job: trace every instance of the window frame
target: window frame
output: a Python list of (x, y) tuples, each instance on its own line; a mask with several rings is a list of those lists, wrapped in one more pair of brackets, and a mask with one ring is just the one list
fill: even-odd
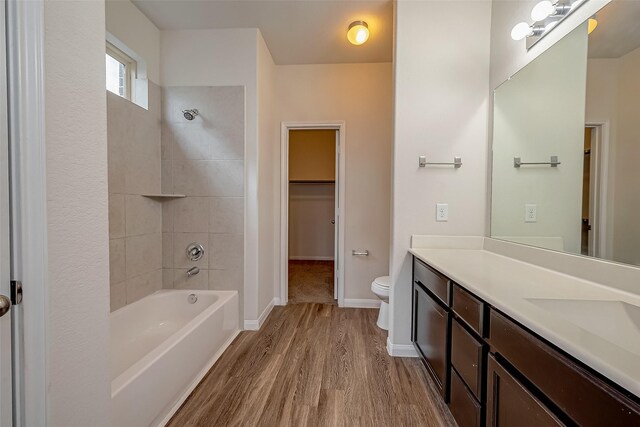
[(117, 61), (124, 65), (125, 69), (124, 90), (124, 94), (123, 98), (127, 99), (133, 102), (134, 101), (135, 87), (135, 83), (137, 76), (137, 62), (132, 58), (121, 50), (116, 47), (111, 43), (107, 41), (106, 46), (106, 54), (110, 56)]

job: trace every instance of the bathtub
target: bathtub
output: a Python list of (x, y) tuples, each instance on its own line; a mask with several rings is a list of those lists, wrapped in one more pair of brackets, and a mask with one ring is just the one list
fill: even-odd
[[(120, 427), (141, 427), (164, 425), (178, 408), (239, 332), (239, 318), (238, 295), (236, 291), (212, 291), (162, 290), (111, 313), (111, 380), (113, 425)], [(197, 297), (195, 304), (188, 301), (190, 293)]]

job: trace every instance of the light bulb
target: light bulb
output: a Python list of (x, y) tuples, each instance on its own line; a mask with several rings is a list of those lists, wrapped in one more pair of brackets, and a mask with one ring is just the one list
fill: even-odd
[(543, 0), (536, 4), (533, 8), (531, 12), (531, 19), (536, 22), (544, 20), (551, 15), (555, 13), (556, 8), (551, 1), (547, 0)]
[(349, 42), (355, 45), (360, 45), (364, 43), (368, 40), (369, 36), (369, 32), (368, 25), (365, 21), (355, 21), (350, 24), (348, 29), (347, 36)]
[(517, 41), (523, 39), (532, 33), (532, 31), (531, 27), (528, 23), (524, 22), (522, 22), (517, 24), (512, 28), (511, 35), (512, 39)]

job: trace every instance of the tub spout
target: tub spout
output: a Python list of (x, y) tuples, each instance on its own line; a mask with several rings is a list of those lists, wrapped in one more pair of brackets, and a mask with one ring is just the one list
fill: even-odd
[(198, 267), (193, 267), (189, 269), (186, 274), (187, 274), (187, 277), (191, 277), (196, 275), (199, 274), (200, 270)]

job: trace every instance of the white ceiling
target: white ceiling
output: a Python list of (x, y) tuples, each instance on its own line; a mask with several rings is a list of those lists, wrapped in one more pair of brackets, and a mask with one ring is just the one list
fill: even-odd
[(618, 58), (640, 47), (640, 1), (636, 0), (617, 0), (608, 4), (595, 15), (598, 22), (598, 27), (589, 35), (589, 58)]
[[(204, 0), (132, 0), (136, 5), (160, 30), (246, 28), (259, 28), (267, 44), (276, 64), (310, 64), (388, 62), (392, 61), (393, 19), (393, 6), (391, 0), (334, 0), (330, 1), (300, 0), (275, 1), (269, 0)], [(353, 46), (346, 39), (347, 26), (354, 20), (364, 20), (369, 24), (370, 38), (363, 46)]]

